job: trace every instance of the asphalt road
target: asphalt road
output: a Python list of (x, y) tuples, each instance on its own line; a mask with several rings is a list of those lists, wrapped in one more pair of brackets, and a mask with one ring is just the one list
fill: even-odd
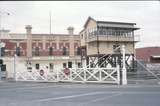
[(0, 82), (0, 106), (160, 106), (160, 85), (134, 85), (120, 86), (116, 85), (96, 84), (81, 84), (59, 83), (44, 83), (20, 82), (14, 83), (16, 82)]

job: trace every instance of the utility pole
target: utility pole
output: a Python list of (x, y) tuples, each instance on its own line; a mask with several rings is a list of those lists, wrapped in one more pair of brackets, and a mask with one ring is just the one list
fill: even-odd
[[(10, 15), (10, 13), (6, 12), (4, 12), (0, 11), (0, 60), (1, 58), (1, 54), (2, 56), (1, 49), (3, 45), (4, 47), (4, 43), (1, 42), (1, 41), (2, 37), (1, 39), (2, 35), (2, 24), (1, 26), (2, 22), (2, 16), (3, 14)], [(2, 76), (1, 75), (1, 64), (0, 67), (0, 81)], [(2, 61), (3, 61), (3, 60), (2, 59)]]
[(98, 64), (98, 68), (99, 66), (99, 53), (100, 55), (99, 50), (99, 28), (98, 25), (96, 29), (97, 31), (96, 35), (97, 33), (97, 56), (98, 54), (97, 58), (98, 56), (98, 62), (97, 60)]
[(50, 27), (50, 34), (52, 33), (51, 30), (51, 26), (52, 28), (51, 23), (51, 15), (52, 15), (50, 10), (49, 15), (50, 19), (49, 23)]
[(0, 59), (1, 57), (1, 41), (2, 37), (1, 39), (2, 35), (2, 16), (3, 14), (6, 15), (4, 14), (9, 15), (11, 14), (7, 12), (4, 12), (0, 11)]

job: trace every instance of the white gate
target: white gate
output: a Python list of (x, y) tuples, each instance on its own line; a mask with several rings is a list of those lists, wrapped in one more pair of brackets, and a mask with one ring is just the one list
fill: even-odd
[(68, 69), (70, 70), (70, 74), (68, 75), (66, 75), (63, 71), (63, 70), (59, 72), (59, 81), (75, 82), (84, 82), (82, 83), (88, 82), (103, 83), (115, 83), (119, 84), (120, 80), (120, 78), (119, 69), (117, 68), (76, 68), (74, 69)]
[(33, 81), (46, 82), (46, 81), (49, 82), (56, 82), (57, 80), (57, 76), (56, 75), (58, 74), (53, 73), (49, 73), (45, 75), (46, 74), (43, 75), (39, 75), (41, 74), (37, 71), (24, 71), (22, 72), (16, 72), (15, 79), (17, 81)]
[(69, 70), (69, 74), (66, 74), (64, 71), (64, 69), (57, 71), (59, 70), (55, 70), (52, 72), (47, 72), (42, 75), (41, 76), (40, 71), (36, 70), (27, 70), (27, 68), (20, 68), (22, 69), (17, 69), (15, 75), (15, 80), (18, 81), (32, 81), (49, 82), (80, 82), (85, 83), (89, 82), (102, 83), (114, 83), (119, 84), (120, 80), (119, 68), (74, 68), (70, 68)]

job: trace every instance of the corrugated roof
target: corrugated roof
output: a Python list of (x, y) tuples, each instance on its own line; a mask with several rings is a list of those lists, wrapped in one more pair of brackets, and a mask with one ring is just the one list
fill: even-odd
[(119, 22), (107, 21), (97, 21), (97, 23), (108, 23), (121, 24), (127, 24), (136, 25), (136, 23), (132, 23), (124, 22)]
[[(134, 25), (131, 27), (123, 27), (126, 28), (139, 29), (141, 28), (137, 28), (133, 26), (137, 24), (135, 23), (123, 22), (109, 21), (100, 21), (96, 20), (93, 18), (89, 16), (84, 25), (85, 28), (87, 24), (88, 24), (89, 20), (93, 20), (94, 21), (98, 24), (102, 24), (101, 23), (105, 24), (109, 23), (107, 24), (117, 24), (130, 25)], [(117, 26), (116, 26), (115, 28), (122, 28)], [(108, 26), (111, 27), (113, 26)]]

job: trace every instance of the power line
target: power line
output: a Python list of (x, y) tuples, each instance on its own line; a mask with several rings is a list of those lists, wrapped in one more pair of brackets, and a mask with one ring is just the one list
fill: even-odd
[(50, 25), (50, 35), (52, 33), (51, 30), (52, 25), (51, 24), (51, 15), (52, 15), (50, 10), (49, 15), (50, 19), (49, 23)]

